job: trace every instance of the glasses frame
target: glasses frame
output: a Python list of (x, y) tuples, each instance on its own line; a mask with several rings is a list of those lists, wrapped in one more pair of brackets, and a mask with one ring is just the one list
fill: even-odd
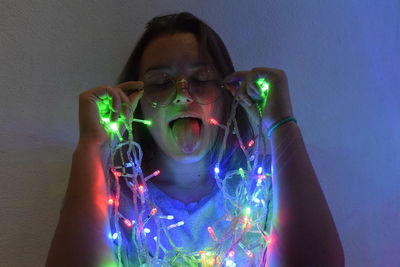
[(192, 100), (201, 105), (207, 105), (215, 102), (223, 95), (222, 90), (225, 86), (223, 80), (217, 79), (210, 80), (207, 82), (215, 82), (216, 87), (215, 88), (215, 89), (220, 91), (217, 96), (216, 98), (211, 101), (206, 103), (202, 103), (198, 101), (197, 97), (192, 93), (192, 82), (191, 82), (184, 78), (178, 76), (177, 78), (171, 77), (166, 73), (162, 73), (168, 76), (170, 81), (171, 81), (173, 85), (174, 91), (171, 97), (171, 99), (167, 104), (163, 104), (161, 105), (154, 101), (147, 99), (146, 98), (146, 82), (144, 82), (144, 93), (142, 99), (147, 103), (151, 105), (154, 109), (164, 108), (168, 107), (176, 98), (178, 94), (178, 85), (181, 84), (186, 84), (185, 89), (183, 85), (181, 85), (181, 90), (186, 92), (186, 93)]

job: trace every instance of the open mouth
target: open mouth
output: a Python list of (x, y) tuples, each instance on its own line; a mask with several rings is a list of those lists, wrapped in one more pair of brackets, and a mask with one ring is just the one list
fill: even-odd
[(175, 141), (178, 146), (183, 153), (188, 154), (193, 153), (199, 146), (201, 142), (201, 135), (203, 123), (201, 119), (194, 117), (184, 117), (180, 118), (177, 118), (168, 123)]
[(203, 123), (201, 119), (200, 118), (192, 117), (186, 117), (182, 118), (177, 118), (169, 122), (168, 126), (172, 129), (174, 125), (176, 122), (181, 123), (187, 123), (189, 124), (196, 123), (201, 127)]

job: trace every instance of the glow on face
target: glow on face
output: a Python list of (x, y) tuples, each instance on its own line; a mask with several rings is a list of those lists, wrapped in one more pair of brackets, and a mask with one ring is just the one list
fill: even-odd
[[(171, 104), (166, 107), (156, 109), (142, 100), (140, 103), (144, 117), (151, 120), (154, 124), (148, 128), (158, 146), (166, 155), (179, 161), (188, 163), (197, 161), (203, 158), (212, 146), (216, 138), (218, 129), (207, 123), (211, 117), (220, 120), (222, 116), (222, 98), (212, 103), (205, 105), (201, 105), (192, 99), (179, 88), (176, 98)], [(201, 68), (210, 67), (202, 59), (199, 52), (199, 47), (195, 36), (189, 33), (178, 33), (178, 34), (162, 36), (150, 43), (143, 53), (142, 60), (140, 66), (140, 79), (142, 80), (148, 71), (161, 70), (172, 76), (188, 79)], [(170, 122), (179, 117), (192, 117), (197, 118), (200, 122), (200, 133), (194, 150), (189, 153), (183, 152), (179, 144), (176, 140), (176, 133), (172, 131)]]

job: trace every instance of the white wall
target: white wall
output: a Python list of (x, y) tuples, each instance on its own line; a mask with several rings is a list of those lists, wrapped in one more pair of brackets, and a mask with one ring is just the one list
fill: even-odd
[(400, 4), (398, 0), (373, 1), (369, 0), (305, 1), (274, 0), (266, 1), (229, 1), (159, 0), (125, 1), (85, 0), (54, 1), (0, 0), (0, 79), (1, 83), (0, 112), (0, 166), (1, 170), (0, 205), (0, 266), (43, 266), (69, 174), (72, 152), (78, 139), (78, 96), (81, 91), (101, 85), (114, 83), (144, 25), (152, 16), (171, 12), (187, 10), (201, 17), (216, 29), (227, 43), (237, 69), (243, 70), (258, 66), (284, 68), (288, 74), (294, 110), (339, 230), (345, 250), (347, 266), (396, 266), (400, 260), (398, 249), (400, 245), (400, 70)]

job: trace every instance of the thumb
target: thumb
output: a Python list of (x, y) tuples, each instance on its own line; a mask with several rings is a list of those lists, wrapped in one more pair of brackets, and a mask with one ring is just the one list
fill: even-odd
[(120, 88), (121, 88), (128, 97), (133, 93), (138, 91), (142, 91), (144, 86), (144, 83), (141, 81), (129, 81), (120, 84), (116, 86)]
[(122, 89), (122, 90), (128, 97), (130, 104), (134, 106), (134, 108), (136, 107), (137, 103), (142, 96), (143, 95), (143, 91), (144, 83), (141, 81), (129, 81), (120, 84), (116, 86)]
[(124, 113), (124, 116), (125, 114), (127, 120), (129, 120), (135, 111), (138, 103), (141, 98), (143, 95), (143, 86), (144, 86), (143, 82), (139, 81), (127, 81), (116, 86), (121, 89), (128, 99), (129, 106), (126, 106)]
[(248, 71), (238, 71), (226, 76), (223, 82), (226, 87), (232, 94), (234, 96), (241, 93), (244, 89), (243, 85), (242, 87), (243, 82), (245, 82)]

